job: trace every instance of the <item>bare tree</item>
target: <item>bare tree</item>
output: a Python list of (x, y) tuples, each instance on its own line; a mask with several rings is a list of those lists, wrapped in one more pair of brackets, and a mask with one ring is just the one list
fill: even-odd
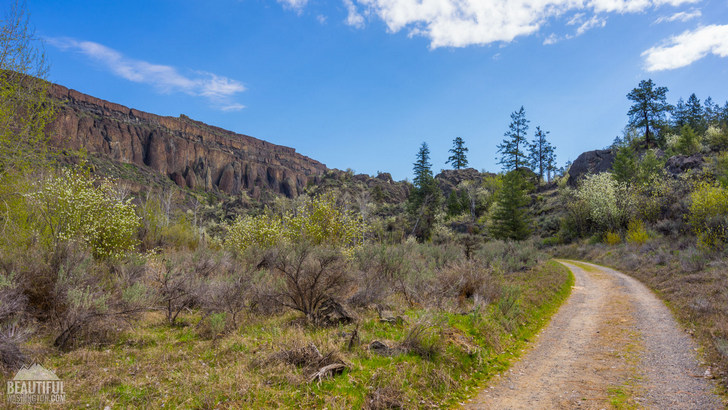
[(282, 305), (301, 312), (312, 322), (316, 323), (318, 311), (325, 302), (336, 297), (348, 282), (348, 278), (344, 261), (339, 251), (328, 249), (319, 249), (315, 250), (309, 245), (302, 245), (290, 250), (285, 250), (274, 256), (274, 270), (282, 280), (282, 288), (275, 296), (276, 300)]

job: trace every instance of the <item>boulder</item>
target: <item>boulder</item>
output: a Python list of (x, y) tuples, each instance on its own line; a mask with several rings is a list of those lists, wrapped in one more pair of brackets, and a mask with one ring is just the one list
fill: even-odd
[(682, 155), (677, 155), (669, 158), (665, 165), (666, 170), (672, 174), (675, 175), (685, 172), (691, 169), (701, 168), (704, 162), (704, 157), (700, 154), (695, 154), (690, 156)]
[(574, 161), (569, 169), (568, 174), (569, 175), (568, 184), (573, 187), (577, 186), (578, 182), (588, 174), (598, 174), (598, 173), (610, 171), (614, 162), (615, 154), (610, 148), (605, 150), (597, 150), (584, 152)]
[(323, 326), (336, 326), (342, 324), (347, 324), (353, 322), (354, 318), (349, 313), (341, 304), (332, 299), (327, 299), (318, 308), (314, 315), (314, 319), (317, 324)]

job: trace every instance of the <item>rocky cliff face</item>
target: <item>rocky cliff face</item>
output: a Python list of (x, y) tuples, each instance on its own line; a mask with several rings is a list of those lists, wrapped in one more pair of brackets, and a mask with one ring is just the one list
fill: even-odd
[(294, 149), (269, 143), (249, 136), (238, 134), (192, 120), (184, 116), (178, 118), (158, 116), (98, 99), (58, 85), (52, 85), (50, 92), (59, 103), (57, 116), (50, 129), (52, 143), (59, 148), (77, 150), (83, 148), (92, 154), (104, 156), (116, 161), (148, 167), (171, 178), (178, 186), (211, 190), (217, 189), (231, 195), (246, 191), (256, 199), (264, 189), (271, 190), (292, 197), (299, 195), (310, 181), (317, 182), (321, 174), (327, 170), (325, 165), (297, 153)]

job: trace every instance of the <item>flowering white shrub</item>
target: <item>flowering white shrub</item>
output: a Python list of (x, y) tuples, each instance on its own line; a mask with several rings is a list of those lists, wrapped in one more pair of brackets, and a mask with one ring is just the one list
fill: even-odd
[(94, 257), (101, 258), (118, 257), (134, 249), (137, 244), (136, 235), (140, 226), (140, 219), (135, 212), (135, 208), (130, 199), (120, 198), (115, 191), (113, 181), (106, 179), (96, 179), (81, 171), (64, 169), (59, 174), (41, 181), (36, 191), (30, 195), (30, 200), (37, 206), (41, 216), (40, 230), (52, 240), (53, 245), (66, 241), (79, 241), (90, 247)]
[(273, 215), (249, 216), (238, 218), (228, 229), (226, 244), (232, 251), (241, 251), (253, 246), (264, 248), (269, 248), (282, 242), (291, 243), (298, 243), (307, 241), (315, 245), (326, 245), (336, 247), (352, 248), (362, 243), (364, 236), (368, 229), (367, 225), (363, 222), (361, 215), (340, 209), (332, 195), (326, 195), (319, 198), (307, 198), (297, 208), (282, 215)]
[(576, 192), (576, 198), (583, 200), (588, 210), (591, 221), (598, 228), (603, 231), (612, 230), (617, 230), (626, 224), (629, 219), (630, 201), (631, 196), (629, 195), (628, 186), (615, 180), (609, 172), (589, 175), (584, 179)]

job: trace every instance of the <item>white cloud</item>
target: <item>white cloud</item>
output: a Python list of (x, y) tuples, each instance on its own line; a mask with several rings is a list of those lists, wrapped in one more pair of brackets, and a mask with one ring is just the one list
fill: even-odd
[(238, 110), (245, 107), (232, 101), (233, 96), (246, 90), (242, 83), (232, 79), (207, 72), (197, 71), (194, 76), (186, 76), (182, 74), (175, 68), (170, 66), (154, 64), (144, 61), (132, 59), (115, 50), (98, 43), (64, 38), (47, 38), (48, 43), (64, 51), (76, 51), (99, 63), (114, 74), (130, 81), (151, 85), (158, 91), (164, 93), (182, 92), (191, 95), (204, 97), (224, 111)]
[(309, 0), (276, 0), (286, 8), (294, 10), (300, 14), (305, 6), (307, 5), (308, 1)]
[(556, 43), (561, 40), (555, 33), (551, 33), (543, 42), (543, 45), (551, 45)]
[(690, 31), (686, 31), (679, 35), (671, 37), (661, 45), (646, 50), (642, 54), (645, 60), (647, 71), (658, 71), (675, 69), (686, 66), (710, 54), (722, 57), (728, 57), (728, 25), (709, 25)]
[(224, 106), (220, 108), (223, 111), (228, 112), (235, 111), (239, 111), (247, 107), (244, 105), (235, 103), (230, 105)]
[(343, 0), (345, 5), (347, 9), (347, 15), (346, 24), (356, 28), (363, 28), (365, 24), (364, 18), (358, 11), (356, 6), (352, 0)]
[(606, 20), (595, 15), (590, 19), (584, 22), (578, 27), (575, 36), (580, 36), (581, 35), (590, 29), (597, 27), (604, 27), (606, 24)]
[(317, 21), (321, 24), (326, 24), (327, 20), (327, 16), (319, 14), (319, 15), (316, 16)]
[(701, 10), (697, 9), (693, 9), (689, 11), (678, 12), (670, 16), (664, 16), (660, 17), (655, 20), (654, 24), (659, 24), (665, 22), (672, 22), (676, 21), (685, 22), (695, 18), (698, 18), (702, 16)]
[[(597, 16), (606, 13), (634, 13), (665, 5), (677, 5), (696, 2), (700, 0), (356, 0), (359, 15), (374, 15), (382, 19), (392, 33), (407, 30), (410, 36), (424, 36), (430, 39), (430, 47), (463, 47), (471, 45), (483, 45), (495, 42), (509, 42), (518, 37), (535, 33), (550, 19), (558, 18), (569, 12), (576, 12), (569, 22), (573, 25), (580, 24), (577, 35), (591, 28), (605, 25), (605, 19)], [(344, 0), (345, 5), (353, 0)], [(544, 42), (553, 41), (548, 38)]]

